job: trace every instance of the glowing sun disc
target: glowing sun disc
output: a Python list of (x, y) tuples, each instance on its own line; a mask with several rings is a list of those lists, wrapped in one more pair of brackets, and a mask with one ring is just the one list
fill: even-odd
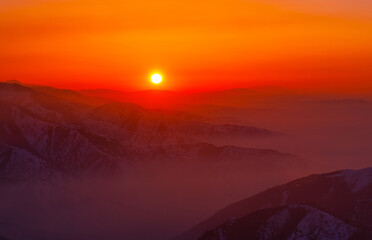
[(154, 84), (158, 84), (162, 82), (162, 76), (159, 74), (154, 74), (151, 76), (151, 80)]

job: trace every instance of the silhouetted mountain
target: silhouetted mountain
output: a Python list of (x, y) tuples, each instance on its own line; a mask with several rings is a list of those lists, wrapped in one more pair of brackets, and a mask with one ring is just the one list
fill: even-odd
[(160, 90), (153, 90), (130, 92), (123, 92), (114, 90), (106, 89), (98, 89), (96, 90), (80, 90), (79, 93), (85, 96), (111, 100), (121, 102), (129, 102), (137, 104), (147, 108), (151, 108), (158, 109), (165, 108), (169, 109), (173, 107), (177, 103), (181, 103), (187, 101), (187, 97), (183, 94), (178, 93), (170, 91)]
[(9, 80), (4, 82), (5, 83), (14, 84), (23, 85), (27, 85), (18, 80), (14, 79), (13, 80)]
[(283, 88), (269, 87), (262, 87), (260, 88), (236, 88), (232, 89), (208, 92), (183, 93), (161, 90), (154, 90), (131, 92), (123, 92), (105, 89), (89, 90), (82, 90), (78, 92), (81, 94), (87, 96), (99, 97), (122, 102), (130, 102), (149, 108), (160, 108), (175, 109), (178, 105), (201, 104), (210, 104), (234, 107), (250, 107), (254, 101), (255, 104), (270, 101), (278, 101), (308, 98), (295, 92)]
[(319, 103), (335, 105), (369, 105), (372, 103), (364, 99), (334, 99), (336, 100), (331, 100), (319, 101)]
[[(187, 240), (196, 239), (203, 235), (202, 239), (230, 239), (239, 240), (252, 235), (257, 237), (252, 239), (297, 239), (303, 237), (307, 239), (354, 239), (367, 239), (357, 237), (359, 233), (372, 230), (372, 167), (360, 170), (346, 170), (323, 174), (311, 175), (265, 191), (224, 208), (208, 219), (175, 239), (180, 240)], [(313, 228), (320, 229), (323, 235), (311, 236)], [(343, 233), (345, 238), (333, 238)], [(258, 236), (261, 234), (273, 234), (271, 238), (267, 235)], [(211, 231), (204, 235), (205, 231)]]

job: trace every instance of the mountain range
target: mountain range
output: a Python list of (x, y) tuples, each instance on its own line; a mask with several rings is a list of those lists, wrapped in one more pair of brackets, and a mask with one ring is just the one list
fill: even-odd
[(151, 160), (160, 159), (164, 162), (182, 159), (188, 162), (202, 161), (207, 162), (211, 160), (231, 165), (227, 162), (239, 162), (235, 167), (250, 170), (264, 169), (268, 164), (281, 168), (287, 168), (296, 167), (301, 161), (299, 157), (269, 149), (258, 149), (229, 146), (216, 146), (210, 143), (200, 140), (203, 136), (229, 138), (240, 137), (248, 139), (262, 139), (285, 136), (283, 134), (265, 129), (247, 126), (230, 124), (218, 124), (209, 122), (201, 116), (179, 111), (167, 110), (149, 110), (132, 103), (113, 102), (84, 96), (71, 90), (64, 90), (47, 87), (22, 84), (18, 82), (0, 83), (0, 146), (0, 176), (9, 179), (24, 179), (36, 177), (46, 178), (87, 173), (112, 174)]

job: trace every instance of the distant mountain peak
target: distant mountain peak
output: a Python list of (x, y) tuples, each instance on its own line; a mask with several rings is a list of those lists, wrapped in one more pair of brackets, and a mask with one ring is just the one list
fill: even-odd
[(23, 85), (25, 84), (18, 80), (9, 80), (4, 82), (5, 83), (16, 84)]
[[(32, 91), (32, 89), (28, 87), (23, 84), (20, 84), (16, 82), (11, 83), (7, 82), (4, 82), (0, 83), (0, 90), (13, 91), (19, 92), (20, 91)], [(8, 94), (10, 94), (9, 91)]]

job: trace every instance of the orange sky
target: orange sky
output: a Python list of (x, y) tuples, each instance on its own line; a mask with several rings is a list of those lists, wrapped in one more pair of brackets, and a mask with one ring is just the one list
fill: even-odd
[(193, 90), (198, 91), (241, 87), (274, 85), (295, 88), (359, 91), (372, 91), (372, 3), (368, 0), (349, 1), (345, 0), (286, 0), (282, 1), (266, 0), (138, 0), (134, 1), (110, 0), (0, 0), (0, 80), (16, 79), (28, 83), (35, 83), (70, 88), (113, 88), (123, 90), (137, 90), (155, 88), (149, 82), (149, 74), (155, 71), (163, 72), (165, 80), (158, 88), (181, 91)]

